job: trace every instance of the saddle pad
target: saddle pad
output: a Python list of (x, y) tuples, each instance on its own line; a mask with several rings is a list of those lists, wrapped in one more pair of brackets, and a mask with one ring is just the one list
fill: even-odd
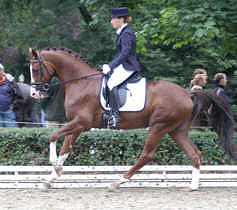
[[(127, 98), (125, 104), (121, 107), (120, 107), (119, 111), (141, 111), (144, 109), (146, 101), (146, 95), (147, 83), (145, 78), (142, 78), (139, 82), (135, 83), (131, 83), (127, 84)], [(106, 107), (106, 102), (103, 96), (103, 95), (102, 91), (105, 86), (105, 81), (103, 78), (102, 85), (102, 86), (100, 90), (100, 103), (104, 110), (110, 110), (110, 108), (108, 107)]]

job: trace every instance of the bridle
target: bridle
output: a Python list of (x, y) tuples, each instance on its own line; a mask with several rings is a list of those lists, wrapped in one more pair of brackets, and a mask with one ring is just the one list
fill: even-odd
[[(31, 62), (38, 62), (40, 67), (40, 68), (36, 70), (40, 71), (42, 81), (38, 82), (32, 82), (31, 84), (36, 90), (45, 92), (49, 91), (50, 88), (61, 84), (62, 85), (66, 83), (67, 83), (80, 80), (86, 79), (95, 76), (104, 74), (102, 72), (85, 75), (77, 78), (73, 78), (69, 80), (67, 80), (60, 82), (47, 82), (46, 83), (44, 74), (43, 70), (43, 66), (45, 68), (48, 74), (49, 74), (52, 78), (55, 74), (56, 76), (55, 71), (53, 72), (50, 70), (43, 60), (42, 56), (40, 55), (40, 51), (36, 51), (37, 53), (37, 59), (32, 59)], [(34, 71), (36, 71), (35, 69)], [(33, 69), (32, 70), (33, 72)]]
[(31, 85), (32, 86), (37, 90), (41, 91), (46, 92), (48, 91), (50, 87), (50, 83), (47, 82), (46, 83), (44, 74), (43, 70), (43, 66), (46, 69), (47, 73), (53, 77), (55, 73), (56, 72), (51, 72), (51, 70), (49, 70), (48, 66), (44, 63), (43, 59), (40, 54), (40, 51), (36, 51), (37, 55), (37, 59), (32, 59), (31, 62), (38, 62), (40, 67), (40, 68), (35, 70), (33, 69), (32, 68), (32, 72), (35, 71), (40, 71), (41, 76), (41, 80), (43, 81), (37, 82), (32, 82)]

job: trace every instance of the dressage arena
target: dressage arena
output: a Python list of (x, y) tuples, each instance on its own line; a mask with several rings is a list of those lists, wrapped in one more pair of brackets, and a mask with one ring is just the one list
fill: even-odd
[(197, 191), (190, 192), (188, 187), (191, 180), (191, 166), (146, 166), (138, 173), (133, 178), (130, 182), (121, 186), (121, 188), (113, 191), (108, 190), (108, 186), (119, 178), (123, 172), (130, 168), (126, 166), (65, 166), (63, 175), (58, 180), (54, 181), (51, 188), (47, 190), (42, 187), (42, 183), (49, 175), (51, 166), (0, 166), (0, 210), (10, 209), (29, 210), (71, 210), (86, 209), (90, 210), (95, 209), (163, 209), (161, 210), (182, 209), (237, 209), (237, 166), (201, 166), (200, 189)]

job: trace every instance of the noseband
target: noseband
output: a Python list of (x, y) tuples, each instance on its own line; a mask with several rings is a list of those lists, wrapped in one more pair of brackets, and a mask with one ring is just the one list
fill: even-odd
[(96, 73), (91, 74), (83, 76), (76, 78), (75, 78), (61, 82), (55, 82), (53, 83), (44, 81), (45, 79), (43, 71), (43, 67), (45, 67), (46, 70), (48, 74), (49, 74), (53, 77), (55, 74), (55, 72), (52, 73), (48, 68), (46, 64), (45, 64), (41, 55), (40, 56), (40, 51), (37, 51), (37, 58), (36, 60), (39, 64), (40, 68), (39, 70), (41, 74), (41, 77), (42, 81), (38, 82), (33, 82), (32, 81), (31, 86), (34, 86), (36, 90), (46, 92), (52, 87), (55, 86), (79, 80), (86, 79), (93, 76), (100, 75), (102, 74), (102, 72)]

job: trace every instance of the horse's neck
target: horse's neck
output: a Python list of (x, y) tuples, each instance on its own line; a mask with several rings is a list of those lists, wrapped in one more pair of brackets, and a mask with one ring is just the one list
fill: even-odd
[(59, 51), (43, 51), (42, 55), (43, 54), (45, 58), (45, 60), (53, 64), (56, 72), (55, 72), (58, 77), (62, 82), (68, 80), (70, 80), (76, 77), (82, 77), (87, 75), (96, 73), (97, 71), (96, 69), (91, 67), (83, 60), (79, 58), (75, 58), (74, 56), (65, 54), (63, 52)]
[(47, 56), (45, 53), (45, 58), (47, 58), (47, 61), (53, 64), (55, 68), (56, 72), (56, 76), (57, 75), (59, 79), (64, 85), (65, 92), (69, 92), (69, 95), (71, 91), (75, 92), (75, 88), (78, 95), (83, 95), (86, 90), (88, 94), (98, 94), (100, 85), (101, 76), (98, 70), (89, 66), (86, 62), (79, 58), (75, 58), (75, 57), (58, 52), (47, 52), (46, 50)]

